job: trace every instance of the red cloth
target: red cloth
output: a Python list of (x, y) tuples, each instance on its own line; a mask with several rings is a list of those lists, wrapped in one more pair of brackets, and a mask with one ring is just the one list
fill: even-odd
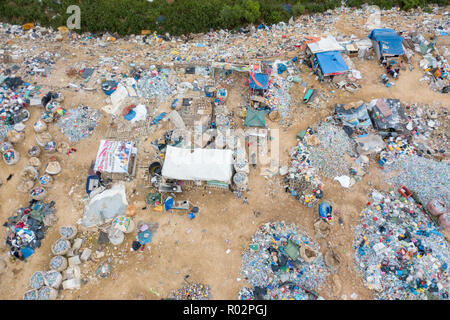
[(123, 116), (127, 115), (130, 111), (130, 110), (135, 108), (137, 106), (133, 104), (132, 104), (126, 107), (122, 110), (122, 114)]

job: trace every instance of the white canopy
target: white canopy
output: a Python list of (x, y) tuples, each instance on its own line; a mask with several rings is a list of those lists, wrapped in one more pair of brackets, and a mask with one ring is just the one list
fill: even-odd
[(217, 180), (222, 182), (231, 183), (233, 160), (232, 151), (227, 149), (223, 150), (219, 149), (193, 149), (195, 150), (174, 147), (170, 146), (167, 146), (162, 172), (162, 176), (166, 178), (180, 180), (198, 180), (202, 181)]
[(317, 42), (315, 42), (307, 44), (308, 48), (310, 49), (313, 54), (321, 52), (334, 51), (343, 51), (344, 49), (336, 40), (333, 36), (329, 36), (325, 38), (320, 38), (322, 39)]

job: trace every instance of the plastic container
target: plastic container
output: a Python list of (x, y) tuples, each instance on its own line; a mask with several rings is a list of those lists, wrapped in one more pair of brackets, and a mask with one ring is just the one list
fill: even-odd
[(47, 191), (43, 188), (38, 186), (38, 187), (33, 188), (30, 192), (30, 197), (35, 200), (44, 200), (47, 195)]
[(3, 153), (2, 154), (2, 158), (7, 165), (13, 165), (17, 164), (20, 159), (20, 155), (19, 152), (12, 148), (7, 150)]
[(68, 253), (71, 248), (71, 244), (70, 243), (67, 239), (61, 238), (60, 237), (52, 246), (52, 251), (54, 255), (64, 255)]
[(37, 134), (35, 139), (36, 139), (37, 144), (41, 147), (45, 147), (45, 145), (53, 139), (50, 133), (46, 132), (42, 132), (42, 133)]
[(61, 273), (55, 270), (52, 270), (45, 273), (44, 278), (45, 285), (55, 289), (58, 289), (60, 286), (62, 282), (62, 277)]
[(47, 125), (44, 121), (40, 120), (39, 120), (33, 124), (33, 128), (36, 133), (41, 133), (47, 130)]
[(38, 169), (39, 168), (41, 167), (41, 161), (36, 157), (31, 157), (29, 160), (29, 165), (34, 167)]
[(56, 300), (58, 293), (59, 292), (55, 289), (47, 286), (45, 286), (41, 288), (38, 293), (38, 300)]
[(24, 293), (23, 300), (38, 300), (38, 294), (39, 290), (35, 289), (33, 290), (29, 290)]
[(38, 178), (39, 174), (37, 170), (34, 166), (27, 166), (21, 171), (20, 175), (21, 179), (25, 181), (30, 180), (35, 180)]
[(67, 268), (68, 264), (67, 260), (65, 257), (58, 255), (59, 256), (55, 256), (51, 259), (49, 264), (50, 268), (50, 269), (61, 272), (65, 270)]
[(47, 164), (45, 172), (49, 174), (50, 175), (56, 175), (60, 173), (61, 171), (61, 167), (58, 161), (52, 161)]
[(45, 273), (41, 271), (36, 271), (38, 272), (33, 273), (31, 277), (30, 278), (30, 286), (34, 289), (39, 289), (44, 286), (45, 281), (44, 280)]
[(39, 157), (41, 153), (41, 148), (40, 150), (39, 146), (32, 146), (28, 151), (28, 155), (31, 157)]
[(74, 225), (68, 225), (60, 227), (59, 231), (62, 238), (69, 240), (74, 239), (77, 234), (77, 227)]

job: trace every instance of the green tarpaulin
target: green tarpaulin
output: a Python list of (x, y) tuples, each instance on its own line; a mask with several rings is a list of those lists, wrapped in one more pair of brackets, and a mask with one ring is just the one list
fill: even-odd
[(294, 242), (290, 240), (289, 239), (285, 249), (285, 250), (290, 259), (291, 259), (295, 262), (298, 258), (300, 254), (299, 250), (299, 246), (294, 243)]
[(255, 110), (251, 109), (253, 108), (247, 107), (247, 114), (244, 123), (245, 126), (252, 127), (266, 127), (265, 119), (267, 112), (268, 111), (262, 110)]

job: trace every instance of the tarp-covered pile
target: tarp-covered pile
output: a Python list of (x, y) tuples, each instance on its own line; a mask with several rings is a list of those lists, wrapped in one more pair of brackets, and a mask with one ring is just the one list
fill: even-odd
[[(128, 204), (126, 197), (125, 188), (123, 184), (115, 184), (110, 189), (95, 191), (91, 192), (91, 198), (84, 211), (84, 216), (82, 221), (84, 226), (89, 227), (100, 225), (113, 220), (116, 216), (125, 215)], [(97, 193), (94, 196), (93, 193)]]

